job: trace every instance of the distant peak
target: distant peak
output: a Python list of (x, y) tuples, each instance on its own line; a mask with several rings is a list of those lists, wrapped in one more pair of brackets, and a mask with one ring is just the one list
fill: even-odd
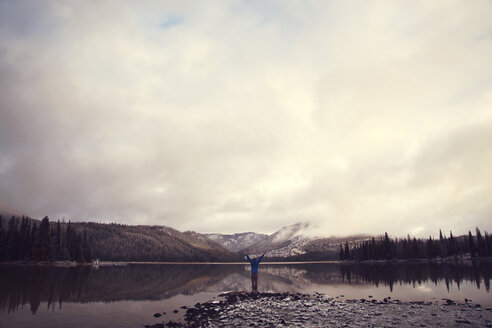
[(309, 227), (311, 225), (307, 222), (299, 222), (292, 225), (286, 226), (283, 227), (271, 235), (272, 241), (273, 242), (281, 242), (292, 238), (301, 233), (301, 231)]

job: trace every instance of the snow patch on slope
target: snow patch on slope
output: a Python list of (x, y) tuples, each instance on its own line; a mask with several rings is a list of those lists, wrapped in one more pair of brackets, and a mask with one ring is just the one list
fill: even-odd
[(303, 230), (309, 227), (309, 223), (296, 223), (296, 224), (288, 226), (286, 226), (282, 228), (270, 236), (270, 242), (275, 243), (280, 243), (289, 240), (293, 239), (296, 236), (300, 235)]
[(236, 252), (247, 248), (252, 245), (260, 243), (267, 239), (269, 235), (250, 232), (244, 232), (246, 233), (226, 234), (206, 234), (207, 237), (213, 240), (227, 248), (231, 250)]

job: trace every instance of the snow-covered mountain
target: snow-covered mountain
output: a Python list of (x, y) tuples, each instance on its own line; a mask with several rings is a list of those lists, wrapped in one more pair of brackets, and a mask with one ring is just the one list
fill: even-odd
[(304, 222), (305, 223), (298, 223), (288, 226), (286, 226), (277, 231), (271, 235), (269, 237), (269, 241), (274, 244), (277, 243), (281, 243), (290, 240), (294, 239), (297, 236), (301, 235), (303, 230), (309, 227), (309, 224)]
[(264, 251), (270, 252), (272, 256), (287, 256), (301, 254), (303, 253), (298, 249), (300, 245), (305, 243), (311, 239), (300, 235), (303, 229), (307, 228), (310, 225), (307, 223), (296, 223), (296, 224), (284, 227), (270, 235), (250, 232), (231, 234), (206, 234), (207, 237), (220, 244), (231, 251), (239, 252), (247, 249), (250, 254), (260, 253)]
[(244, 232), (246, 233), (226, 234), (205, 234), (205, 236), (214, 241), (220, 244), (230, 250), (236, 252), (243, 250), (251, 246), (263, 242), (270, 236), (263, 234), (252, 232)]
[(309, 236), (304, 233), (312, 227), (307, 223), (297, 223), (282, 228), (270, 235), (254, 233), (255, 232), (240, 233), (228, 235), (220, 234), (207, 234), (206, 236), (232, 251), (239, 252), (247, 250), (249, 254), (256, 255), (267, 252), (269, 258), (284, 258), (300, 256), (312, 254), (322, 254), (326, 258), (336, 258), (337, 256), (340, 244), (348, 241), (350, 245), (370, 238), (370, 236), (362, 235), (343, 237), (317, 237)]
[(249, 247), (248, 252), (252, 254), (257, 254), (265, 252), (268, 252), (270, 257), (285, 257), (294, 256), (307, 253), (302, 248), (314, 238), (312, 237), (308, 237), (302, 233), (309, 227), (309, 223), (297, 223), (292, 225), (283, 227), (274, 233), (270, 235), (264, 240)]

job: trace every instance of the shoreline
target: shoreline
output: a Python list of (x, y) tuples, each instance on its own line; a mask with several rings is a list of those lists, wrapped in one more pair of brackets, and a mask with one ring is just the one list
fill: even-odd
[(69, 267), (88, 266), (93, 267), (91, 266), (96, 266), (98, 265), (93, 263), (95, 262), (84, 262), (62, 261), (43, 261), (39, 262), (35, 261), (3, 261), (5, 262), (0, 262), (0, 265), (4, 265), (27, 266), (41, 266), (45, 267), (49, 266), (60, 267)]
[(308, 294), (278, 293), (249, 293), (242, 291), (223, 293), (218, 296), (223, 300), (211, 300), (203, 304), (198, 303), (187, 309), (182, 322), (165, 321), (145, 326), (145, 328), (186, 327), (242, 327), (246, 326), (259, 327), (433, 327), (492, 327), (492, 307), (483, 308), (478, 304), (474, 304), (467, 300), (465, 303), (457, 303), (449, 299), (444, 299), (438, 302), (428, 302), (416, 301), (404, 302), (388, 297), (382, 300), (366, 299), (341, 300), (317, 293), (313, 295)]
[[(420, 264), (424, 263), (447, 264), (472, 264), (478, 262), (492, 262), (492, 257), (473, 258), (469, 257), (453, 258), (435, 259), (414, 259), (370, 260), (361, 261), (349, 260), (336, 260), (314, 261), (262, 261), (262, 265), (275, 265), (308, 264), (346, 264), (357, 265), (361, 264), (365, 265), (392, 264)], [(72, 267), (79, 266), (118, 266), (136, 264), (149, 265), (153, 264), (170, 265), (244, 265), (248, 262), (216, 262), (195, 262), (185, 261), (181, 262), (165, 261), (109, 261), (87, 262), (57, 261), (44, 261), (40, 262), (32, 261), (2, 261), (0, 265), (26, 265), (33, 266), (37, 265), (42, 266)]]

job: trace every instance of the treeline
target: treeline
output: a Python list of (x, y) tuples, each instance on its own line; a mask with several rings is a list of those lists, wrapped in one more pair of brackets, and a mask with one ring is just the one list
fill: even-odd
[(241, 257), (234, 254), (215, 242), (210, 240), (202, 235), (190, 232), (183, 233), (174, 229), (163, 226), (137, 226), (118, 224), (108, 224), (89, 222), (77, 222), (72, 224), (81, 229), (85, 229), (90, 239), (94, 257), (106, 261), (170, 261), (174, 262), (191, 261), (201, 262), (216, 261), (231, 261)]
[(30, 261), (61, 261), (92, 262), (92, 251), (88, 240), (86, 230), (82, 234), (72, 227), (70, 223), (63, 224), (59, 221), (55, 224), (50, 222), (47, 216), (40, 222), (27, 217), (18, 218), (14, 216), (7, 222), (0, 214), (0, 261), (17, 261), (21, 260)]
[(120, 224), (109, 224), (90, 222), (50, 222), (46, 216), (42, 221), (24, 217), (14, 217), (9, 220), (0, 219), (0, 261), (30, 260), (39, 261), (49, 261), (66, 260), (82, 262), (89, 262), (93, 259), (104, 261), (171, 261), (175, 262), (188, 261), (206, 262), (211, 261), (230, 261), (237, 260), (242, 258), (202, 235), (192, 232), (180, 232), (174, 229), (163, 226), (132, 226)]
[(339, 260), (354, 260), (358, 261), (371, 260), (413, 259), (428, 259), (463, 256), (469, 253), (472, 258), (492, 256), (492, 242), (491, 237), (486, 231), (483, 236), (478, 226), (474, 237), (470, 230), (467, 236), (454, 237), (451, 231), (449, 238), (440, 231), (439, 239), (433, 239), (430, 235), (429, 239), (406, 238), (398, 239), (390, 239), (387, 233), (381, 239), (377, 240), (373, 237), (370, 241), (365, 241), (361, 243), (350, 245), (347, 241), (344, 245), (340, 244), (339, 255)]

